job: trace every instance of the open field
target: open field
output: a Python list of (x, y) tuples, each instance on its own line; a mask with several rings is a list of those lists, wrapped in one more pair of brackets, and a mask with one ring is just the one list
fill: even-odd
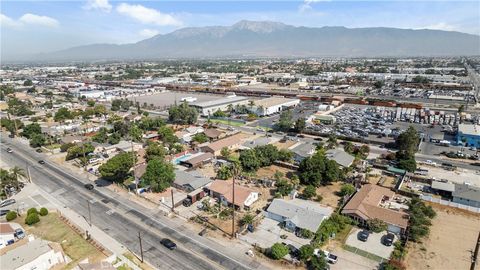
[(332, 207), (332, 208), (336, 208), (338, 204), (338, 200), (341, 198), (335, 194), (340, 191), (342, 183), (343, 182), (334, 182), (330, 185), (324, 186), (317, 188), (317, 194), (322, 196), (323, 198), (321, 202), (321, 204)]
[(431, 204), (437, 213), (437, 217), (433, 219), (429, 237), (424, 239), (423, 243), (413, 244), (408, 248), (408, 253), (405, 262), (408, 269), (470, 269), (471, 252), (475, 247), (476, 240), (480, 229), (480, 215), (462, 211), (458, 209), (442, 206), (435, 204)]
[(28, 233), (49, 241), (60, 243), (66, 255), (73, 260), (66, 267), (70, 268), (86, 258), (88, 258), (90, 262), (97, 262), (105, 258), (105, 256), (91, 244), (88, 242), (62, 221), (57, 213), (50, 213), (46, 216), (40, 216), (40, 222), (32, 226), (29, 226), (24, 223), (24, 216), (18, 218), (14, 221), (22, 225), (22, 226)]

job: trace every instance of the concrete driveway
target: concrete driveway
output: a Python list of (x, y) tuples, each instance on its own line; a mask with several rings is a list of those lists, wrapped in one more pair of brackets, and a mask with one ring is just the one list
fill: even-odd
[[(282, 243), (291, 244), (298, 248), (302, 246), (310, 243), (310, 239), (305, 239), (295, 236), (295, 234), (284, 230), (280, 227), (278, 222), (268, 218), (264, 218), (260, 223), (255, 229), (254, 233), (247, 233), (239, 236), (240, 239), (252, 245), (257, 245), (263, 248), (270, 248), (273, 244), (278, 242)], [(281, 235), (285, 235), (288, 237), (285, 239), (279, 238)]]
[[(362, 230), (355, 227), (350, 233), (346, 241), (347, 245), (367, 252), (376, 255), (385, 259), (389, 259), (390, 255), (394, 248), (393, 245), (388, 247), (382, 244), (381, 241), (382, 237), (386, 235), (386, 232), (376, 233), (371, 233), (367, 241), (365, 242), (358, 240), (358, 233)], [(393, 240), (395, 241), (398, 239), (396, 238)]]
[(357, 270), (369, 270), (378, 269), (379, 263), (375, 261), (353, 253), (348, 251), (341, 248), (338, 248), (330, 252), (338, 256), (337, 264), (330, 264), (330, 270), (342, 270), (346, 269)]

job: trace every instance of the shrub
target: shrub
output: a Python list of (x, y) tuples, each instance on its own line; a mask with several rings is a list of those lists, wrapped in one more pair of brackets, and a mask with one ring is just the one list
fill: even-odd
[(39, 213), (41, 216), (45, 216), (48, 215), (48, 210), (46, 208), (42, 207), (39, 212)]
[(37, 213), (32, 213), (28, 214), (25, 220), (25, 223), (28, 225), (32, 225), (39, 222), (40, 220), (40, 219)]
[(16, 219), (17, 215), (18, 214), (14, 211), (9, 211), (6, 215), (6, 219), (7, 221), (11, 221), (15, 219)]
[(316, 198), (317, 201), (320, 202), (323, 200), (323, 196), (319, 194), (318, 194)]
[(352, 184), (343, 184), (340, 191), (340, 195), (343, 196), (350, 195), (354, 193), (355, 193), (356, 189), (355, 188)]
[(316, 188), (314, 186), (310, 185), (309, 185), (307, 186), (306, 186), (302, 193), (303, 197), (307, 198), (305, 199), (310, 199), (316, 195)]
[(299, 236), (303, 238), (309, 239), (313, 238), (314, 234), (313, 232), (307, 229), (302, 228), (299, 232)]
[(305, 245), (301, 247), (300, 246), (299, 253), (299, 259), (304, 262), (308, 261), (312, 256), (314, 252), (314, 248), (310, 245)]
[(274, 243), (270, 249), (269, 254), (271, 258), (277, 260), (282, 258), (288, 254), (289, 252), (289, 251), (288, 247), (283, 244), (279, 243)]
[(381, 232), (386, 230), (388, 226), (387, 225), (385, 222), (379, 219), (374, 218), (367, 221), (368, 228), (374, 232), (377, 233)]
[(30, 208), (29, 210), (28, 208), (27, 215), (27, 216), (31, 214), (32, 213), (38, 214), (38, 212), (36, 208)]

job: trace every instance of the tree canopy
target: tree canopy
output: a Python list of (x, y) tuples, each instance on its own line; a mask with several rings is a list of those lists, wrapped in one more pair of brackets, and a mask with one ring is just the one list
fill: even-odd
[(288, 110), (281, 112), (280, 117), (278, 123), (276, 124), (276, 128), (279, 130), (284, 131), (288, 131), (292, 127), (293, 123), (292, 113)]
[(149, 185), (153, 192), (163, 192), (166, 188), (170, 187), (173, 182), (175, 178), (174, 168), (172, 164), (159, 159), (153, 159), (148, 162), (146, 170), (142, 177), (143, 184)]
[(102, 177), (107, 180), (117, 182), (122, 182), (126, 179), (129, 174), (129, 172), (132, 167), (134, 163), (134, 157), (131, 152), (124, 152), (126, 153), (121, 153), (113, 157), (99, 167), (99, 171)]
[(197, 123), (196, 122), (198, 117), (198, 113), (196, 109), (192, 107), (188, 106), (187, 102), (184, 102), (179, 105), (175, 105), (170, 107), (168, 113), (169, 111), (169, 121), (176, 124), (180, 124), (184, 125)]
[(74, 118), (74, 114), (71, 112), (70, 112), (68, 108), (67, 108), (61, 107), (63, 108), (58, 109), (54, 116), (54, 120), (57, 122), (62, 122), (68, 119), (72, 119)]
[(321, 185), (325, 185), (343, 178), (343, 173), (339, 166), (335, 161), (327, 159), (323, 151), (317, 151), (314, 155), (303, 160), (302, 161), (299, 166), (300, 178), (301, 183), (307, 185), (312, 185), (316, 187)]

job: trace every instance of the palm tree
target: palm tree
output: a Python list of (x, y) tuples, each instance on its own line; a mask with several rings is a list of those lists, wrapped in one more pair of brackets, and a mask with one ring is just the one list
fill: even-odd
[(17, 166), (16, 166), (12, 168), (11, 167), (10, 172), (12, 184), (12, 186), (13, 184), (16, 188), (18, 192), (19, 184), (19, 177), (26, 177), (25, 170)]

